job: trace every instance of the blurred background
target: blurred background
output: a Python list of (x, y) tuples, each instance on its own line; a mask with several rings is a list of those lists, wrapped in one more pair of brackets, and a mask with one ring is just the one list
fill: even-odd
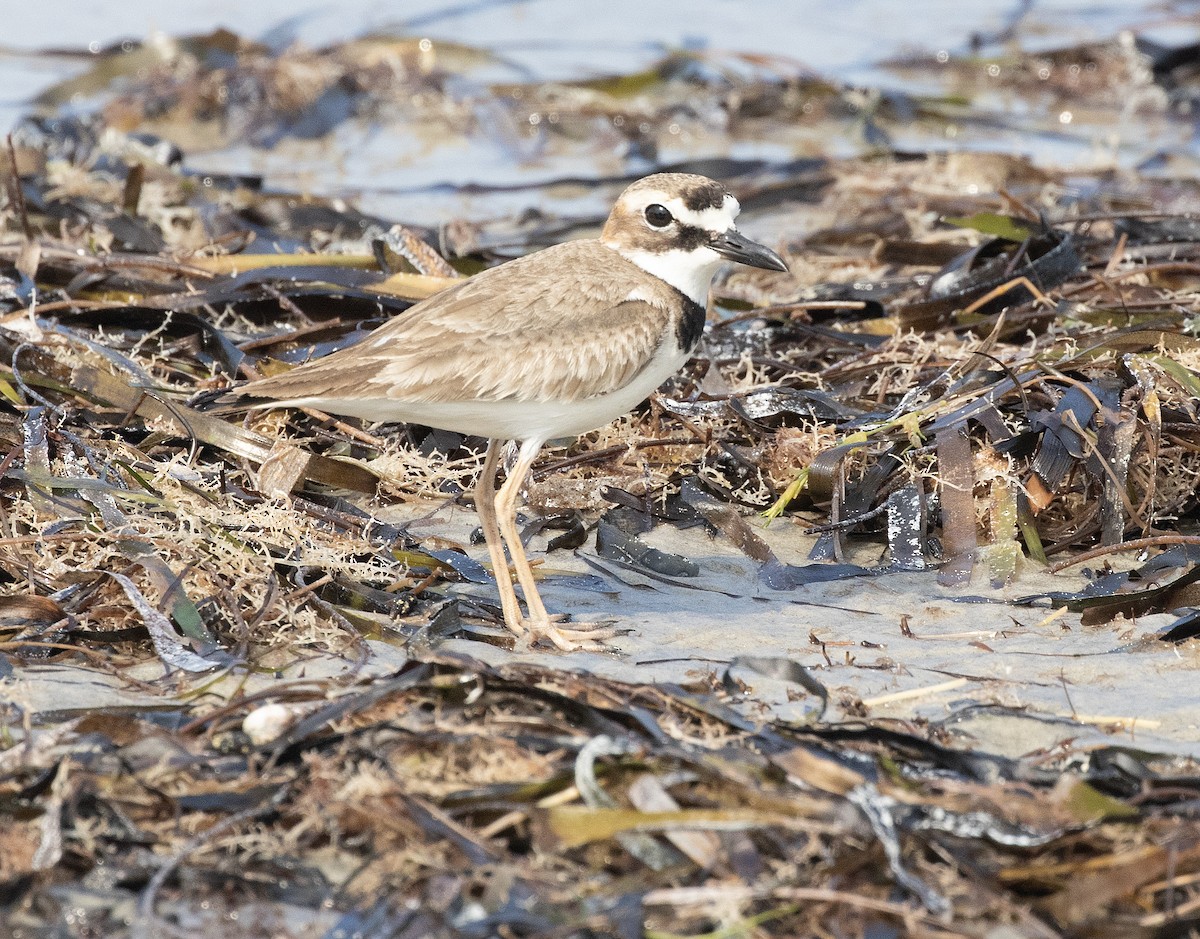
[[(1199, 17), (1197, 3), (1065, 0), (904, 3), (879, 0), (754, 4), (724, 0), (695, 0), (687, 5), (629, 0), (587, 5), (553, 0), (416, 1), (397, 6), (354, 0), (337, 3), (221, 0), (175, 5), (138, 0), (80, 3), (52, 0), (9, 10), (0, 47), (0, 127), (33, 144), (27, 116), (92, 121), (117, 131), (162, 137), (176, 146), (189, 173), (260, 176), (264, 188), (344, 198), (361, 209), (414, 224), (434, 224), (451, 216), (479, 220), (550, 203), (569, 213), (598, 213), (612, 193), (565, 182), (637, 175), (662, 166), (714, 158), (782, 166), (795, 159), (855, 156), (881, 149), (914, 152), (953, 148), (1019, 153), (1055, 166), (1132, 167), (1192, 158), (1194, 122), (1185, 108), (1164, 109), (1164, 85), (1148, 73), (1164, 61), (1173, 69), (1194, 57)], [(529, 189), (558, 183), (533, 199)]]

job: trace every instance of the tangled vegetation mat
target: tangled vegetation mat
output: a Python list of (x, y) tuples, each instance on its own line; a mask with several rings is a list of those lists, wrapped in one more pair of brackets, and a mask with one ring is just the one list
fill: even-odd
[[(147, 65), (144, 50), (113, 50), (103, 80), (127, 77), (94, 116), (33, 116), (13, 133), (4, 157), (0, 295), (0, 521), (0, 919), (11, 937), (180, 935), (210, 928), (232, 936), (1183, 936), (1200, 924), (1197, 726), (1143, 712), (1132, 693), (1107, 714), (1029, 712), (1029, 697), (972, 702), (943, 721), (885, 705), (1003, 678), (994, 658), (1009, 630), (1032, 647), (1063, 639), (1102, 645), (1108, 671), (1139, 669), (1129, 687), (1180, 697), (1166, 659), (1192, 681), (1199, 603), (1200, 195), (1194, 180), (1113, 172), (1068, 174), (1008, 155), (898, 153), (771, 162), (686, 160), (668, 168), (720, 175), (743, 202), (746, 229), (774, 228), (792, 274), (739, 270), (718, 282), (702, 353), (630, 418), (547, 451), (528, 487), (527, 532), (544, 556), (548, 599), (579, 595), (630, 634), (590, 660), (511, 648), (465, 498), (482, 457), (480, 441), (416, 426), (366, 427), (314, 413), (247, 410), (235, 383), (344, 346), (458, 275), (596, 227), (599, 215), (540, 212), (431, 229), (365, 214), (334, 199), (263, 189), (259, 179), (190, 171), (172, 146), (246, 134), (256, 146), (332, 132), (345, 119), (383, 119), (401, 89), (422, 120), (458, 120), (446, 78), (460, 60), (397, 40), (276, 56), (222, 33)], [(515, 111), (555, 109), (549, 147), (569, 145), (595, 125), (645, 151), (700, 96), (737, 128), (863, 120), (858, 97), (808, 76), (732, 74), (702, 57), (675, 55), (650, 72), (589, 84), (493, 89)], [(1181, 108), (1189, 75), (1114, 46), (1036, 57), (1005, 73), (1082, 108), (1113, 108), (1113, 89), (1173, 89), (1161, 107)], [(676, 592), (737, 619), (672, 673), (653, 655), (656, 626), (690, 628)], [(930, 685), (903, 656), (937, 597), (962, 650), (948, 682)], [(945, 117), (950, 100), (905, 110), (877, 101), (865, 118), (879, 126)], [(606, 205), (635, 173), (556, 182)], [(967, 719), (1013, 721), (1007, 744), (955, 731)], [(886, 642), (833, 633), (853, 616), (880, 616)], [(867, 697), (837, 670), (855, 665), (899, 692)], [(770, 609), (774, 635), (747, 647), (733, 634)], [(968, 600), (991, 602), (1010, 626), (971, 626)], [(870, 607), (888, 590), (909, 598), (913, 617)], [(47, 108), (82, 92), (78, 81), (46, 95)]]

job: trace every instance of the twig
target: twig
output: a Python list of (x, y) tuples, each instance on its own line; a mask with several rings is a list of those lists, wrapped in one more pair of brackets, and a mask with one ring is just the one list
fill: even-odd
[(924, 920), (935, 919), (918, 908), (876, 898), (829, 889), (797, 887), (764, 889), (747, 886), (728, 886), (664, 888), (650, 891), (643, 896), (642, 901), (646, 906), (693, 907), (706, 904), (737, 902), (766, 899), (785, 901), (824, 902), (865, 909), (887, 914), (903, 919), (916, 918)]
[(927, 696), (957, 689), (969, 684), (967, 678), (957, 678), (942, 683), (878, 696), (860, 701), (862, 705), (869, 708), (911, 699)]
[(1140, 550), (1144, 548), (1180, 545), (1193, 545), (1200, 546), (1200, 536), (1179, 534), (1169, 534), (1130, 540), (1113, 545), (1103, 545), (1051, 566), (1047, 569), (1051, 573), (1057, 573), (1071, 566), (1111, 554), (1126, 550)]

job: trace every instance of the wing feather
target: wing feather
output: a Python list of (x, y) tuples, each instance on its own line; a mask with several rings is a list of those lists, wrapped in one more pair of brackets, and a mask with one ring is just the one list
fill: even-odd
[(614, 300), (614, 283), (638, 284), (645, 272), (598, 242), (568, 242), (485, 271), (410, 308), (355, 345), (282, 374), (243, 386), (242, 394), (278, 399), (383, 399), (401, 402), (579, 400), (609, 393), (627, 385), (673, 335), (670, 309), (642, 298)]

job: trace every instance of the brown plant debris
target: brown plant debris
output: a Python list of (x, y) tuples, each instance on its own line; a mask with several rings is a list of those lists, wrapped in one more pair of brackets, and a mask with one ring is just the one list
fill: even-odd
[[(203, 140), (319, 138), (346, 120), (472, 121), (445, 79), (491, 60), (473, 49), (390, 38), (277, 54), (224, 34), (104, 54), (104, 65), (47, 93), (43, 105), (96, 94), (95, 117), (31, 117), (15, 134), (0, 175), (0, 917), (6, 936), (160, 936), (220, 927), (225, 935), (518, 936), (676, 935), (1167, 936), (1200, 929), (1197, 767), (1130, 748), (1079, 743), (1011, 758), (955, 747), (935, 724), (838, 717), (868, 709), (772, 652), (694, 671), (690, 684), (618, 682), (548, 664), (484, 664), (461, 652), (504, 645), (486, 571), (462, 543), (385, 519), (388, 504), (458, 501), (480, 466), (480, 442), (423, 427), (364, 427), (316, 413), (246, 411), (235, 383), (347, 345), (456, 276), (595, 224), (589, 215), (451, 224), (440, 234), (316, 198), (265, 192), (254, 179), (192, 175), (158, 133), (188, 150)], [(719, 284), (703, 352), (644, 407), (613, 425), (547, 452), (530, 485), (531, 531), (549, 532), (548, 560), (581, 545), (600, 582), (685, 583), (699, 563), (653, 545), (656, 526), (702, 526), (753, 561), (764, 588), (792, 598), (808, 583), (905, 571), (950, 585), (1019, 583), (1028, 567), (1101, 561), (1086, 588), (1026, 600), (1082, 612), (1083, 625), (1179, 610), (1173, 642), (1196, 635), (1200, 481), (1200, 195), (1194, 182), (1111, 174), (1093, 183), (1004, 155), (913, 155), (722, 166), (747, 213), (805, 212), (783, 235), (792, 277), (738, 272)], [(852, 94), (773, 61), (674, 54), (643, 74), (490, 90), (524, 129), (538, 113), (563, 141), (616, 136), (650, 157), (668, 117), (689, 134), (720, 118), (729, 134), (750, 123), (856, 120)], [(1003, 73), (1103, 107), (1114, 87), (1157, 87), (1127, 47), (1088, 49), (1082, 74), (1051, 52)], [(87, 713), (26, 706), (22, 683), (56, 668), (121, 690), (129, 704)], [(807, 725), (734, 706), (745, 688), (732, 666), (781, 681), (822, 708)], [(765, 511), (816, 536), (807, 562), (781, 558), (745, 517)], [(622, 178), (571, 182), (606, 199)], [(950, 103), (924, 102), (913, 120), (942, 120)], [(372, 647), (396, 652), (391, 666), (371, 671)], [(903, 119), (881, 107), (867, 118), (892, 127)], [(707, 119), (688, 103), (705, 94)]]

